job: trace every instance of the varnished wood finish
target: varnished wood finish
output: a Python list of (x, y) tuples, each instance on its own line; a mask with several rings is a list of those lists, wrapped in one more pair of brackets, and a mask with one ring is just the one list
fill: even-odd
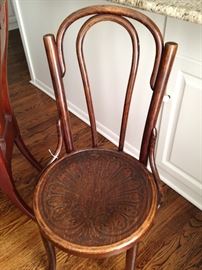
[(1, 1), (0, 4), (0, 187), (3, 192), (7, 195), (10, 200), (26, 214), (33, 219), (34, 217), (32, 209), (26, 204), (19, 194), (15, 187), (12, 174), (11, 166), (11, 162), (13, 150), (14, 142), (18, 148), (24, 156), (37, 170), (41, 170), (41, 166), (35, 159), (29, 151), (25, 145), (20, 133), (18, 126), (10, 104), (8, 87), (7, 78), (7, 59), (8, 37), (8, 12), (7, 1)]
[[(141, 239), (138, 248), (136, 263), (136, 270), (200, 270), (202, 267), (201, 257), (202, 259), (202, 212), (175, 192), (169, 188), (162, 185), (164, 193), (164, 202), (157, 214), (152, 227)], [(10, 32), (8, 63), (9, 86), (13, 108), (19, 124), (21, 132), (26, 143), (43, 165), (48, 161), (50, 155), (48, 151), (49, 148), (53, 151), (56, 146), (57, 138), (57, 134), (55, 125), (56, 119), (55, 102), (29, 83), (30, 78), (28, 72), (19, 37), (19, 31), (15, 30)], [(17, 209), (6, 197), (0, 190), (0, 269), (7, 270), (43, 270), (47, 268), (46, 256), (37, 226)], [(105, 259), (89, 259), (72, 256), (60, 251), (57, 254), (57, 270), (123, 270), (125, 263), (125, 253)], [(15, 184), (20, 193), (27, 202), (31, 205), (33, 190), (37, 180), (37, 172), (22, 157), (18, 151), (14, 148), (13, 163), (13, 169)], [(91, 144), (91, 135), (89, 127), (75, 116), (70, 114), (73, 131), (73, 135), (75, 147), (80, 148), (89, 147)], [(104, 138), (98, 134), (98, 143), (103, 147), (114, 149), (116, 148)]]
[[(7, 1), (1, 1), (0, 4), (0, 188), (15, 205), (25, 214), (31, 219), (35, 219), (32, 208), (25, 202), (16, 188), (14, 183), (11, 162), (12, 164), (13, 149), (14, 143), (23, 155), (38, 171), (43, 170), (41, 166), (36, 160), (27, 148), (22, 138), (17, 122), (10, 104), (8, 84), (7, 81), (7, 60), (8, 38), (8, 6)], [(44, 240), (45, 246), (50, 246), (47, 250), (49, 257), (49, 262), (54, 266), (54, 256), (50, 256), (55, 252), (45, 238)], [(58, 149), (61, 144), (59, 140)]]
[(68, 111), (66, 102), (64, 102), (65, 98), (64, 85), (62, 80), (61, 79), (61, 69), (59, 65), (59, 61), (57, 53), (57, 48), (54, 40), (54, 36), (53, 35), (49, 35), (44, 37), (44, 42), (49, 63), (54, 90), (58, 112), (63, 134), (60, 134), (63, 136), (65, 148), (67, 153), (68, 153), (74, 150), (72, 135), (69, 118), (69, 113)]
[(137, 245), (135, 245), (135, 246), (127, 251), (126, 256), (126, 270), (134, 270), (135, 268), (136, 253), (137, 251)]
[(154, 180), (156, 184), (158, 191), (158, 205), (160, 206), (162, 204), (163, 200), (163, 192), (162, 188), (160, 184), (161, 181), (160, 178), (155, 161), (155, 147), (157, 136), (157, 131), (155, 127), (152, 131), (151, 137), (150, 139), (150, 143), (149, 150), (150, 148), (149, 154), (149, 158), (151, 169), (152, 172), (154, 176)]
[(41, 235), (44, 245), (45, 248), (48, 256), (48, 260), (49, 264), (48, 269), (50, 270), (54, 270), (56, 267), (56, 256), (55, 249), (51, 242), (50, 241), (46, 241), (48, 240), (41, 234)]
[(62, 46), (65, 33), (72, 23), (81, 18), (91, 15), (98, 14), (98, 15), (103, 14), (109, 14), (119, 16), (125, 16), (129, 18), (134, 19), (142, 23), (146, 26), (153, 36), (155, 41), (156, 47), (156, 54), (154, 66), (151, 78), (151, 87), (154, 87), (157, 75), (160, 62), (162, 49), (163, 45), (163, 41), (162, 36), (158, 28), (152, 20), (143, 14), (133, 9), (125, 8), (117, 6), (111, 6), (103, 5), (105, 6), (98, 5), (100, 6), (93, 6), (81, 9), (73, 13), (64, 20), (59, 28), (56, 39), (58, 48), (59, 60), (61, 68), (62, 76), (65, 76), (66, 68), (64, 60), (63, 45)]
[[(139, 12), (132, 9), (115, 6), (93, 6), (82, 9), (73, 13), (66, 18), (58, 29), (56, 40), (55, 40), (53, 35), (48, 35), (44, 37), (44, 41), (49, 63), (50, 70), (55, 92), (55, 95), (59, 97), (58, 102), (62, 105), (58, 107), (59, 114), (61, 115), (61, 123), (63, 127), (65, 145), (71, 145), (72, 143), (71, 136), (66, 136), (66, 133), (70, 133), (70, 126), (67, 112), (67, 106), (65, 105), (63, 80), (62, 79), (66, 72), (66, 68), (64, 60), (63, 43), (64, 35), (73, 22), (81, 18), (91, 15), (97, 15), (97, 16), (90, 18), (83, 26), (78, 34), (77, 43), (77, 52), (84, 88), (91, 126), (93, 147), (97, 145), (96, 140), (96, 126), (93, 106), (92, 102), (89, 82), (83, 54), (82, 51), (82, 45), (79, 50), (79, 44), (83, 45), (83, 40), (85, 36), (85, 32), (96, 23), (103, 20), (107, 20), (114, 21), (120, 24), (129, 32), (132, 42), (133, 53), (132, 58), (132, 62), (130, 76), (127, 88), (124, 106), (124, 112), (122, 118), (122, 122), (120, 135), (119, 150), (123, 150), (125, 135), (130, 104), (135, 80), (139, 54), (138, 43), (138, 37), (135, 29), (128, 20), (124, 19), (123, 16), (136, 20), (143, 24), (152, 34), (156, 45), (156, 53), (153, 70), (151, 77), (151, 87), (153, 90), (155, 86), (162, 54), (163, 46), (163, 41), (162, 36), (158, 28), (151, 19)], [(158, 87), (164, 87), (164, 85), (161, 86), (161, 80), (158, 80)], [(146, 137), (143, 137), (143, 145), (145, 145), (144, 141)], [(66, 115), (67, 121), (64, 121), (65, 119), (64, 115)], [(153, 128), (155, 125), (155, 120), (153, 123)], [(171, 63), (168, 63), (168, 68)], [(150, 134), (147, 133), (148, 138)], [(147, 153), (147, 159), (148, 157), (148, 151)]]
[(133, 51), (131, 67), (128, 84), (126, 94), (123, 113), (119, 143), (119, 150), (122, 151), (124, 146), (125, 137), (128, 117), (131, 100), (135, 81), (137, 72), (139, 57), (139, 41), (137, 33), (133, 25), (129, 21), (122, 17), (118, 17), (117, 15), (108, 15), (104, 14), (102, 15), (97, 15), (92, 17), (85, 22), (81, 28), (78, 34), (77, 41), (77, 53), (79, 65), (83, 83), (87, 104), (90, 121), (91, 125), (92, 133), (92, 141), (93, 147), (97, 147), (96, 132), (96, 125), (93, 104), (91, 96), (90, 86), (88, 77), (87, 70), (84, 58), (83, 47), (84, 39), (87, 32), (91, 27), (97, 23), (104, 21), (112, 21), (117, 23), (124, 27), (128, 32), (131, 38)]
[(141, 147), (140, 152), (140, 154), (139, 161), (146, 165), (148, 160), (149, 152), (149, 147), (150, 139), (152, 135), (152, 132), (155, 127), (157, 119), (160, 109), (164, 94), (165, 94), (166, 87), (171, 70), (176, 53), (177, 49), (177, 44), (172, 42), (167, 42), (164, 47), (161, 60), (159, 69), (154, 87), (154, 93), (153, 93), (148, 113), (144, 130)]
[(157, 204), (156, 187), (152, 175), (136, 160), (121, 152), (101, 149), (95, 149), (76, 152), (61, 159), (52, 165), (43, 175), (43, 179), (48, 179), (48, 181), (40, 181), (35, 196), (40, 199), (36, 201), (35, 209), (40, 209), (37, 219), (41, 228), (51, 240), (64, 250), (68, 250), (72, 253), (82, 256), (99, 256), (115, 254), (133, 243), (146, 229), (150, 225), (156, 211), (156, 207), (151, 207)]
[[(163, 45), (162, 36), (157, 26), (148, 18), (142, 14), (131, 9), (113, 6), (91, 6), (72, 13), (63, 22), (59, 28), (56, 38), (50, 34), (43, 37), (56, 99), (59, 119), (61, 123), (62, 134), (66, 150), (66, 155), (50, 166), (41, 176), (34, 197), (34, 211), (40, 228), (43, 234), (57, 246), (68, 252), (81, 256), (102, 257), (114, 255), (127, 250), (126, 270), (134, 270), (136, 241), (145, 233), (152, 223), (160, 198), (160, 190), (158, 185), (159, 177), (153, 156), (155, 145), (152, 132), (154, 130), (158, 115), (177, 48), (177, 44), (170, 42)], [(83, 44), (87, 31), (96, 24), (103, 21), (111, 21), (119, 24), (125, 28), (131, 38), (133, 51), (131, 69), (125, 98), (118, 151), (100, 150), (95, 150), (98, 146), (96, 124), (90, 87), (83, 49)], [(136, 20), (143, 24), (152, 34), (156, 45), (156, 54), (153, 71), (151, 77), (151, 86), (153, 92), (145, 126), (139, 161), (123, 153), (127, 123), (131, 100), (136, 77), (139, 57), (139, 39), (135, 28), (127, 18)], [(64, 36), (70, 25), (78, 19), (89, 16), (93, 15), (85, 20), (78, 33), (76, 43), (77, 54), (86, 100), (91, 127), (92, 139), (92, 148), (81, 152), (75, 151), (65, 93), (63, 80), (66, 70), (64, 61), (63, 42)], [(149, 172), (146, 167), (150, 155), (153, 177)]]

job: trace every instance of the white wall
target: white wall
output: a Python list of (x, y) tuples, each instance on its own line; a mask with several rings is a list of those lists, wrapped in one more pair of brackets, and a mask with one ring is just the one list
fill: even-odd
[(13, 6), (11, 0), (8, 0), (8, 26), (9, 30), (13, 30), (17, 28), (18, 28), (18, 26), (14, 11)]
[[(117, 143), (120, 126), (122, 108), (129, 70), (131, 51), (130, 39), (127, 33), (120, 26), (107, 22), (95, 26), (89, 33), (86, 39), (86, 56), (93, 96), (94, 100), (95, 110), (99, 131), (112, 141)], [(27, 1), (19, 0), (13, 1), (18, 14), (18, 20), (24, 41), (24, 44), (32, 79), (32, 83), (47, 93), (52, 96), (52, 87), (42, 39), (43, 35), (47, 33), (55, 33), (60, 24), (65, 17), (73, 11), (83, 7), (95, 4), (109, 4), (109, 2), (97, 0), (97, 1), (86, 0), (78, 1), (61, 1), (31, 0)], [(148, 75), (151, 71), (152, 67), (150, 63), (154, 56), (153, 51), (154, 45), (151, 37), (148, 31), (143, 31), (143, 27), (138, 25), (137, 28), (141, 30), (140, 40), (142, 49), (141, 54), (140, 63), (146, 63), (146, 65), (140, 65), (139, 73), (143, 72), (136, 84), (136, 88), (132, 104), (127, 133), (127, 138), (126, 149), (136, 156), (138, 155), (143, 124), (143, 119), (146, 115), (146, 111), (151, 92), (149, 85)], [(68, 47), (67, 58), (67, 74), (65, 81), (70, 110), (85, 121), (88, 121), (83, 91), (77, 61), (75, 55), (75, 33), (81, 23), (77, 23), (71, 29), (65, 41), (65, 48)], [(162, 15), (149, 14), (163, 32), (165, 19)]]

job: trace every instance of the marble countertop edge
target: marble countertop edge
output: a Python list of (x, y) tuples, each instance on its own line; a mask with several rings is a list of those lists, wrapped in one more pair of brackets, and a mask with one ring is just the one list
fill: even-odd
[(154, 1), (148, 0), (109, 0), (107, 1), (111, 2), (140, 9), (164, 15), (169, 16), (183, 20), (195, 23), (202, 24), (202, 1), (198, 0), (197, 2), (196, 0), (189, 3), (189, 6), (185, 6), (187, 5), (181, 1), (177, 0), (172, 0), (168, 1), (164, 0), (165, 1), (158, 0)]

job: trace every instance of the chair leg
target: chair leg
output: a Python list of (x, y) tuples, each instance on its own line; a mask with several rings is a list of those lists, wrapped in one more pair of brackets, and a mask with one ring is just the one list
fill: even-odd
[(136, 245), (128, 250), (127, 249), (126, 258), (126, 265), (125, 270), (135, 270), (135, 263), (136, 255), (137, 247), (137, 243)]
[(56, 270), (56, 258), (55, 249), (52, 243), (45, 238), (42, 234), (41, 232), (42, 241), (43, 239), (44, 247), (45, 247), (48, 259), (49, 267), (48, 265), (48, 270)]
[(16, 145), (20, 151), (29, 162), (39, 171), (43, 170), (42, 169), (42, 167), (33, 156), (24, 143), (24, 141), (22, 139), (21, 135), (18, 135), (15, 139), (15, 141)]
[(31, 208), (26, 204), (25, 203), (17, 193), (12, 190), (12, 191), (7, 194), (7, 195), (12, 202), (24, 213), (30, 218), (34, 220), (35, 218), (34, 214)]
[(1, 189), (14, 204), (30, 218), (33, 219), (35, 219), (34, 214), (32, 210), (23, 200), (19, 195), (12, 182), (10, 178), (9, 177), (5, 177), (4, 179), (4, 175), (0, 175), (1, 179), (0, 183), (0, 187)]

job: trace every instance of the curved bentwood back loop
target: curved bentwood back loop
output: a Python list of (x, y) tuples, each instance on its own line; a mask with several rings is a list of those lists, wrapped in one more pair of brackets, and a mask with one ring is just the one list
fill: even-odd
[(130, 35), (132, 42), (133, 53), (132, 58), (132, 62), (128, 85), (126, 95), (121, 127), (120, 138), (119, 149), (123, 151), (123, 147), (128, 116), (129, 110), (129, 106), (131, 99), (134, 85), (137, 71), (139, 55), (139, 42), (136, 30), (130, 22), (124, 18), (114, 15), (107, 15), (97, 15), (89, 19), (84, 23), (79, 32), (77, 39), (77, 53), (79, 65), (84, 87), (87, 103), (90, 120), (91, 124), (92, 131), (93, 147), (97, 146), (96, 126), (91, 95), (89, 82), (86, 68), (83, 51), (83, 44), (84, 38), (86, 34), (90, 27), (97, 23), (101, 21), (113, 21), (120, 24), (127, 30)]
[(63, 41), (66, 30), (70, 27), (71, 24), (77, 20), (86, 16), (98, 14), (104, 14), (122, 16), (130, 18), (140, 22), (150, 31), (154, 38), (156, 46), (156, 54), (154, 66), (151, 78), (151, 85), (152, 89), (153, 89), (157, 75), (158, 69), (160, 62), (163, 45), (163, 39), (160, 31), (156, 25), (151, 19), (139, 12), (131, 9), (122, 7), (114, 6), (109, 6), (93, 6), (81, 9), (73, 13), (64, 20), (59, 28), (56, 39), (58, 48), (59, 60), (61, 66), (62, 76), (64, 76), (66, 70), (63, 51)]
[[(173, 50), (170, 50), (170, 44), (164, 48), (162, 36), (158, 28), (152, 20), (139, 12), (132, 9), (121, 7), (104, 5), (106, 6), (93, 6), (81, 9), (73, 13), (64, 20), (57, 33), (56, 42), (53, 35), (45, 35), (44, 40), (46, 50), (56, 98), (60, 120), (63, 131), (63, 135), (66, 151), (70, 152), (74, 150), (68, 112), (65, 98), (63, 81), (62, 80), (66, 72), (63, 49), (63, 42), (65, 33), (72, 23), (81, 18), (91, 15), (81, 27), (77, 37), (77, 55), (82, 79), (84, 88), (91, 127), (93, 147), (97, 147), (97, 138), (96, 125), (90, 87), (85, 62), (83, 50), (83, 44), (86, 33), (95, 24), (102, 21), (110, 21), (115, 22), (123, 26), (129, 34), (132, 42), (132, 60), (129, 78), (126, 93), (123, 112), (119, 143), (119, 150), (123, 151), (126, 130), (129, 111), (133, 89), (137, 72), (139, 56), (139, 42), (137, 33), (134, 27), (126, 17), (137, 21), (143, 24), (150, 32), (154, 39), (156, 47), (156, 51), (153, 69), (151, 76), (150, 83), (151, 87), (154, 91), (148, 114), (145, 127), (140, 154), (140, 161), (146, 164), (148, 157), (148, 151), (151, 132), (155, 125), (158, 113), (160, 108), (159, 104), (161, 103), (176, 50), (176, 44), (172, 43)], [(167, 74), (162, 74), (159, 67), (163, 68), (165, 71), (165, 64), (166, 65)], [(170, 60), (168, 64), (166, 63), (167, 59)], [(165, 55), (169, 54), (170, 58)]]

